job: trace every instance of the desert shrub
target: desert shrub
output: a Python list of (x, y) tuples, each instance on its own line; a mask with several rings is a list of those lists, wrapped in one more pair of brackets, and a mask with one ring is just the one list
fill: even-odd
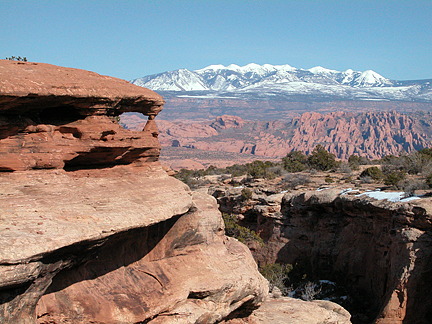
[(241, 192), (241, 197), (243, 201), (246, 201), (252, 198), (252, 194), (253, 194), (251, 190), (247, 188), (243, 188)]
[(310, 178), (307, 176), (303, 174), (287, 174), (282, 180), (282, 187), (285, 189), (294, 189), (298, 186), (304, 185), (311, 182)]
[(292, 173), (304, 171), (306, 168), (307, 158), (305, 154), (303, 152), (299, 151), (294, 151), (287, 154), (286, 157), (282, 158), (282, 162), (284, 169), (288, 172)]
[(6, 60), (11, 60), (18, 61), (27, 62), (27, 58), (26, 57), (22, 57), (18, 56), (19, 57), (12, 56), (10, 57), (6, 57)]
[(200, 173), (194, 170), (181, 169), (181, 170), (174, 175), (174, 177), (185, 183), (187, 185), (192, 189), (196, 189), (207, 184), (209, 182), (205, 180), (204, 180), (200, 174), (199, 176)]
[(289, 277), (288, 276), (289, 272), (293, 269), (292, 265), (288, 264), (283, 264), (276, 263), (272, 264), (267, 264), (259, 268), (260, 273), (269, 281), (270, 287), (270, 292), (276, 286), (282, 293), (285, 297), (290, 291), (290, 289), (286, 285)]
[(241, 176), (246, 174), (255, 179), (258, 178), (273, 179), (281, 172), (278, 164), (268, 161), (264, 162), (259, 160), (257, 160), (250, 163), (240, 165), (236, 164), (232, 166), (229, 166), (223, 169), (223, 173), (228, 173), (232, 175), (232, 177), (236, 177)]
[(360, 183), (365, 184), (371, 184), (375, 182), (375, 180), (369, 176), (365, 175), (367, 176), (360, 177)]
[(353, 180), (351, 176), (348, 176), (344, 178), (345, 183), (351, 183)]
[(253, 241), (257, 242), (263, 246), (263, 241), (255, 231), (249, 229), (238, 224), (238, 220), (235, 215), (224, 213), (222, 214), (225, 226), (225, 234), (228, 236), (233, 237), (239, 240), (240, 242), (245, 243), (248, 241)]
[(360, 177), (361, 178), (368, 176), (369, 177), (376, 181), (378, 181), (383, 178), (383, 174), (382, 172), (378, 167), (374, 166), (375, 167), (371, 167), (367, 168), (361, 172)]
[(247, 173), (247, 168), (245, 165), (241, 165), (235, 164), (234, 165), (226, 167), (225, 171), (233, 176), (231, 177), (236, 177), (244, 175), (248, 174)]
[(428, 156), (432, 159), (432, 148), (422, 148), (424, 149), (420, 149), (418, 152), (418, 153)]
[(257, 160), (250, 163), (246, 164), (247, 172), (250, 176), (256, 179), (257, 178), (274, 179), (277, 175), (271, 171), (270, 168), (273, 168), (276, 164), (269, 161), (264, 162), (259, 160)]
[(348, 163), (351, 169), (356, 170), (358, 170), (360, 165), (366, 165), (370, 163), (370, 160), (365, 157), (363, 157), (356, 155), (351, 155), (348, 159)]
[(428, 186), (425, 181), (418, 180), (414, 179), (406, 179), (401, 181), (397, 184), (399, 189), (402, 189), (404, 192), (406, 197), (414, 196), (415, 195), (415, 191), (418, 190), (426, 189), (429, 187)]
[[(432, 156), (428, 154), (424, 153), (423, 153), (419, 152), (415, 152), (409, 155), (405, 156), (402, 157), (403, 163), (403, 170), (408, 173), (411, 174), (418, 174), (422, 172), (426, 165), (430, 164), (432, 160)], [(422, 151), (425, 152), (430, 152), (428, 151)]]
[(351, 173), (353, 169), (351, 168), (350, 164), (345, 162), (341, 162), (339, 165), (338, 172), (346, 174), (350, 174)]
[(339, 163), (335, 160), (335, 155), (330, 153), (326, 150), (324, 148), (322, 145), (317, 145), (307, 159), (308, 165), (312, 168), (322, 171), (335, 170), (338, 166)]
[(314, 283), (309, 281), (304, 286), (301, 296), (302, 299), (306, 301), (311, 301), (315, 299), (317, 295), (321, 292), (322, 288), (320, 287), (318, 287), (318, 285)]
[(432, 173), (430, 174), (426, 177), (426, 185), (430, 188), (432, 188)]
[(331, 175), (327, 175), (325, 178), (325, 182), (328, 183), (332, 183), (335, 181), (329, 176)]
[(392, 187), (398, 188), (398, 183), (405, 179), (405, 172), (403, 171), (393, 171), (385, 176), (384, 181), (385, 185), (394, 186)]

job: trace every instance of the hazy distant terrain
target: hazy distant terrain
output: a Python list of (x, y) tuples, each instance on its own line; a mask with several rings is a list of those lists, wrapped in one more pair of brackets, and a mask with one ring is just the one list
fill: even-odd
[[(315, 145), (320, 144), (341, 159), (347, 159), (352, 153), (374, 159), (390, 154), (398, 154), (402, 151), (409, 152), (430, 146), (432, 135), (431, 117), (432, 107), (432, 80), (417, 80), (405, 81), (391, 80), (373, 71), (339, 71), (318, 67), (306, 70), (284, 65), (266, 65), (249, 64), (242, 67), (232, 64), (228, 66), (214, 65), (195, 71), (181, 69), (135, 79), (132, 83), (152, 89), (161, 94), (167, 102), (158, 117), (159, 137), (163, 146), (172, 148), (163, 152), (167, 159), (193, 158), (204, 165), (209, 165), (212, 159), (223, 164), (227, 161), (243, 161), (246, 156), (257, 158), (278, 158), (294, 150), (300, 150), (306, 153), (312, 151)], [(122, 117), (122, 122), (129, 128), (138, 130), (143, 122), (139, 115)], [(209, 153), (213, 151), (211, 160)]]

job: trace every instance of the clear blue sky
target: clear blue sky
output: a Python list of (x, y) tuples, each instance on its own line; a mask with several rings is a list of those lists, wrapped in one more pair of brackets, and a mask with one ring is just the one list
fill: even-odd
[(432, 0), (409, 0), (375, 1), (363, 0), (267, 1), (239, 0), (217, 1), (173, 1), (158, 0), (152, 1), (90, 1), (69, 0), (43, 1), (0, 0), (0, 58), (12, 56), (25, 56), (32, 61), (85, 69), (129, 80), (147, 75), (180, 68), (199, 69), (212, 64), (288, 64), (295, 67), (307, 69), (318, 65), (335, 70), (345, 70), (349, 68), (361, 71), (371, 69), (388, 78), (400, 80), (432, 78)]

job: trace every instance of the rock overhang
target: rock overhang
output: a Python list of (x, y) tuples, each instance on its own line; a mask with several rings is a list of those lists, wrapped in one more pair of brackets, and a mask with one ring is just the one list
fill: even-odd
[(96, 73), (74, 68), (67, 68), (43, 63), (21, 62), (5, 60), (0, 60), (0, 114), (21, 114), (33, 109), (38, 110), (55, 107), (72, 106), (83, 116), (95, 114), (103, 114), (116, 116), (126, 112), (139, 112), (145, 115), (157, 115), (161, 110), (165, 102), (161, 96), (148, 89), (133, 85), (127, 81), (112, 77), (100, 75)]
[[(142, 164), (158, 161), (160, 144), (157, 138), (158, 132), (154, 119), (162, 109), (164, 102), (163, 98), (151, 90), (133, 85), (127, 81), (83, 70), (55, 66), (49, 64), (0, 60), (0, 171), (22, 171), (36, 169), (57, 169), (74, 170), (82, 168), (103, 168), (134, 163), (138, 161)], [(148, 116), (148, 121), (142, 132), (125, 130), (115, 117), (125, 112), (138, 112)]]

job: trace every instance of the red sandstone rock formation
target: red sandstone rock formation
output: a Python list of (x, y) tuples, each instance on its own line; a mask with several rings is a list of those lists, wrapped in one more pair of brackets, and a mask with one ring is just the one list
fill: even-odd
[(431, 146), (432, 129), (431, 116), (425, 113), (421, 119), (392, 111), (394, 112), (369, 112), (360, 114), (345, 112), (334, 112), (323, 115), (319, 113), (305, 113), (289, 122), (272, 121), (274, 122), (246, 121), (234, 116), (226, 116), (218, 117), (217, 121), (210, 124), (205, 122), (193, 123), (164, 122), (160, 132), (160, 139), (163, 146), (183, 147), (197, 150), (239, 153), (245, 153), (253, 155), (257, 158), (281, 158), (291, 151), (299, 150), (309, 154), (318, 143), (341, 159), (346, 160), (353, 154), (373, 159), (377, 159), (390, 154), (397, 155), (402, 151), (410, 152)]
[(229, 320), (222, 323), (231, 324), (280, 324), (284, 323), (295, 324), (312, 324), (321, 323), (344, 324), (350, 324), (350, 314), (344, 309), (338, 305), (329, 301), (322, 301), (318, 300), (310, 302), (302, 301), (302, 300), (287, 297), (283, 298), (266, 300), (260, 308), (256, 310), (248, 317)]
[[(214, 323), (223, 319), (233, 312), (257, 307), (267, 294), (267, 282), (258, 272), (249, 250), (239, 242), (225, 236), (223, 222), (214, 199), (206, 195), (192, 194), (187, 186), (167, 174), (157, 161), (160, 147), (157, 137), (158, 133), (154, 118), (162, 108), (163, 99), (155, 93), (120, 80), (80, 70), (63, 68), (46, 64), (0, 61), (0, 246), (0, 323), (48, 323)], [(128, 131), (119, 126), (114, 118), (125, 111), (135, 111), (150, 116), (142, 131)]]
[[(59, 67), (47, 64), (0, 60), (0, 170), (7, 171), (54, 168), (62, 168), (71, 169), (78, 165), (90, 167), (110, 166), (122, 164), (129, 164), (135, 161), (146, 162), (156, 161), (161, 147), (157, 140), (157, 129), (153, 120), (162, 108), (164, 101), (160, 96), (150, 90), (134, 86), (126, 81), (82, 70)], [(150, 117), (143, 132), (127, 132), (116, 122), (115, 117), (122, 113), (131, 111), (140, 112)]]

